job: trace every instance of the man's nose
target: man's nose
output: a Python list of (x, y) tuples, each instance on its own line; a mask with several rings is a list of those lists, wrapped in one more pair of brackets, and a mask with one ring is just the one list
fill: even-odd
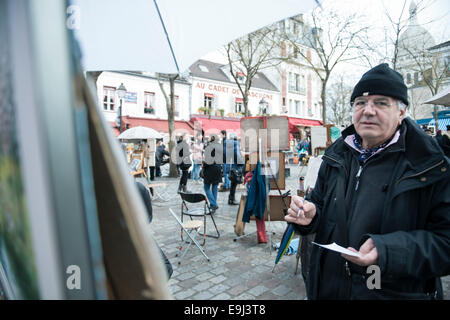
[(364, 114), (368, 114), (372, 115), (375, 114), (375, 105), (372, 101), (368, 101), (368, 104), (364, 107), (363, 112)]

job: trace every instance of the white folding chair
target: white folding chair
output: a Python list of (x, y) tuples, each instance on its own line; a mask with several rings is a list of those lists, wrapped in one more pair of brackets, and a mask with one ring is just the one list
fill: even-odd
[[(199, 235), (199, 231), (203, 224), (203, 220), (190, 220), (183, 223), (179, 218), (173, 211), (170, 207), (169, 211), (176, 220), (179, 225), (180, 225), (182, 229), (186, 234), (188, 238), (185, 238), (181, 243), (179, 247), (179, 252), (176, 256), (182, 253), (182, 255), (178, 263), (179, 265), (183, 259), (193, 243), (196, 245), (202, 254), (207, 260), (209, 263), (210, 259), (205, 253), (201, 245), (197, 242), (195, 238)], [(183, 251), (183, 245), (188, 243), (188, 245)], [(189, 242), (188, 237), (190, 240)]]

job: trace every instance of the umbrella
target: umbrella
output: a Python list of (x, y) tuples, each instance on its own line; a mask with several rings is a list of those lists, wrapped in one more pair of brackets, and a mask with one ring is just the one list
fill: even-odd
[(126, 130), (119, 135), (117, 139), (135, 140), (152, 139), (162, 139), (163, 137), (162, 135), (155, 130), (151, 128), (141, 126), (137, 126)]
[(447, 89), (441, 92), (440, 92), (429, 99), (426, 101), (422, 103), (424, 104), (430, 104), (443, 105), (449, 107), (450, 105), (450, 88), (447, 88)]
[(289, 223), (282, 237), (278, 251), (275, 261), (274, 268), (273, 266), (272, 272), (274, 271), (275, 267), (280, 260), (281, 258), (286, 252), (291, 242), (295, 232), (294, 231), (294, 226), (290, 223)]
[(133, 0), (72, 0), (71, 2), (77, 10), (76, 17), (80, 20), (75, 29), (75, 34), (79, 41), (83, 53), (82, 62), (84, 69), (88, 71), (119, 70), (147, 71), (173, 74), (183, 72), (198, 59), (208, 53), (217, 49), (231, 41), (265, 26), (312, 9), (318, 4), (317, 0), (229, 0), (225, 1), (211, 0)]

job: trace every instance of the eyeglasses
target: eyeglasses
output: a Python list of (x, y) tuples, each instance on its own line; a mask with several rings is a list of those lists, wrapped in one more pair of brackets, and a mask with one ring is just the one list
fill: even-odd
[[(380, 99), (376, 99), (372, 100), (372, 106), (374, 109), (381, 110), (385, 110), (389, 108), (393, 105), (391, 101), (387, 99), (383, 98), (378, 98)], [(355, 111), (359, 111), (366, 108), (371, 100), (366, 99), (362, 98), (358, 98), (354, 100), (354, 101), (351, 105), (354, 109)]]

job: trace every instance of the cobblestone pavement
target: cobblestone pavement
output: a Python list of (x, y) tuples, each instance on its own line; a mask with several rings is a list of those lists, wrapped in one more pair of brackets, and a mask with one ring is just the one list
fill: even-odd
[[(160, 199), (153, 199), (153, 220), (150, 226), (152, 235), (172, 263), (174, 272), (169, 282), (169, 289), (175, 299), (205, 300), (302, 300), (306, 298), (305, 286), (301, 274), (301, 267), (299, 262), (298, 273), (294, 274), (296, 263), (295, 255), (283, 256), (272, 273), (277, 251), (270, 248), (270, 241), (266, 244), (258, 244), (255, 232), (257, 228), (253, 220), (245, 225), (245, 233), (249, 235), (234, 241), (237, 237), (234, 231), (234, 227), (238, 206), (227, 205), (228, 192), (218, 192), (218, 204), (219, 208), (214, 215), (220, 234), (220, 239), (206, 238), (205, 252), (210, 259), (209, 263), (193, 244), (179, 266), (178, 262), (180, 258), (176, 256), (180, 243), (180, 229), (177, 223), (168, 211), (170, 207), (179, 216), (182, 201), (177, 192), (179, 178), (162, 177), (156, 179), (153, 183), (167, 183), (167, 186), (161, 186), (157, 189), (166, 201)], [(272, 238), (272, 244), (279, 243), (287, 223), (279, 221), (266, 222), (266, 228)], [(298, 187), (298, 178), (301, 168), (294, 165), (287, 165), (290, 170), (290, 176), (286, 180), (286, 190), (291, 190), (291, 194), (295, 194)], [(188, 189), (193, 192), (203, 192), (203, 184), (188, 180)], [(443, 278), (443, 285), (446, 299), (450, 299), (450, 276)], [(207, 221), (207, 233), (214, 231), (214, 226), (208, 216)], [(245, 189), (238, 189), (235, 194), (238, 201)], [(301, 172), (306, 173), (306, 167)], [(270, 193), (278, 194), (274, 190)]]

